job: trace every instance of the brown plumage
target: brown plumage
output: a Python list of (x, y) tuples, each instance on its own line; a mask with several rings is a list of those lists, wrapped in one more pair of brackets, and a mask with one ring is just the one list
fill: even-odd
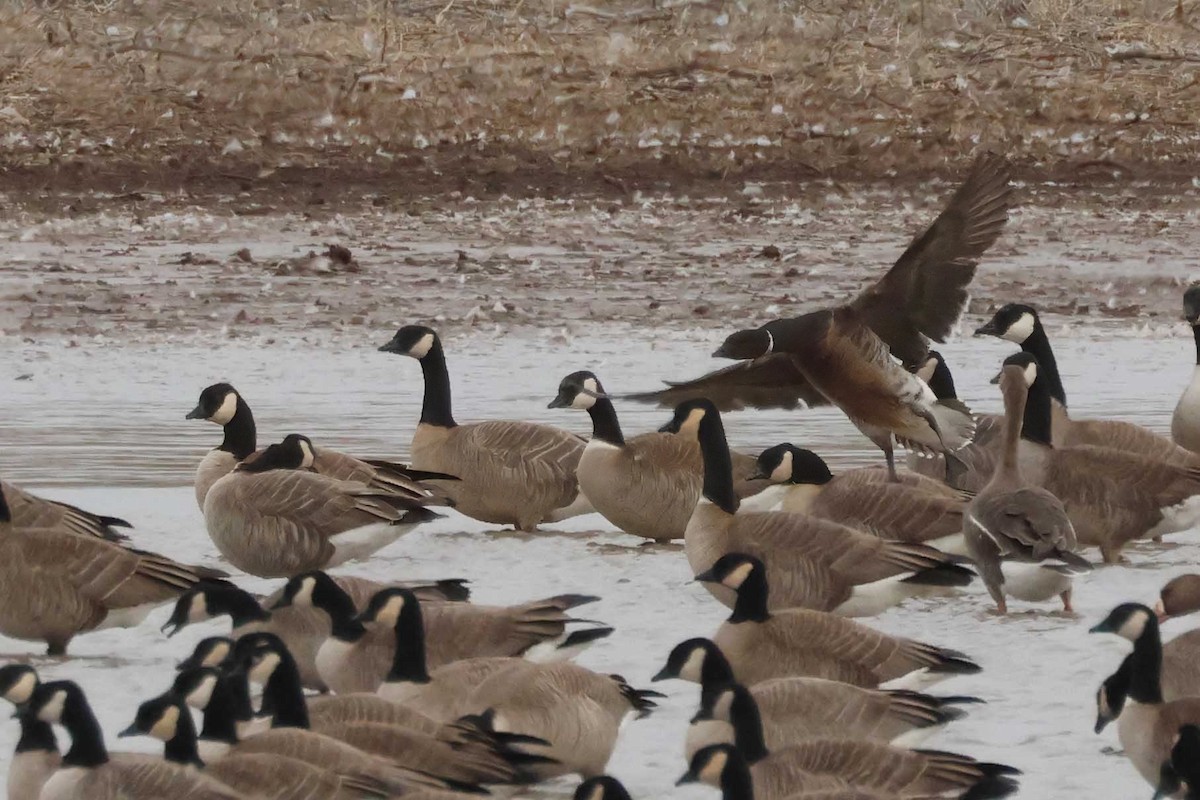
[(15, 528), (54, 529), (112, 541), (119, 541), (128, 538), (114, 529), (132, 527), (129, 523), (119, 518), (95, 514), (65, 503), (45, 499), (29, 493), (8, 482), (0, 481), (0, 491), (4, 496), (8, 505), (12, 524)]

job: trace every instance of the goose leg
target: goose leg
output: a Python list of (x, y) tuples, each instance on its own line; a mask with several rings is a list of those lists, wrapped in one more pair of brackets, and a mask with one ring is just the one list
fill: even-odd
[(1060, 594), (1063, 604), (1064, 612), (1072, 614), (1075, 612), (1072, 603), (1072, 589), (1068, 588)]

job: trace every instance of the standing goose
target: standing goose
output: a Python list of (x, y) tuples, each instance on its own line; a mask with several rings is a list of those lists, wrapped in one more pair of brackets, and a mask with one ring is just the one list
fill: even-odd
[(803, 512), (869, 532), (881, 538), (911, 543), (924, 543), (961, 553), (962, 514), (969, 497), (935, 480), (910, 472), (902, 473), (900, 483), (889, 482), (883, 470), (872, 468), (854, 469), (834, 476), (823, 459), (812, 451), (784, 443), (764, 450), (757, 459), (757, 475), (768, 479), (772, 485), (753, 497), (743, 501), (740, 510)]
[(1200, 285), (1193, 285), (1186, 290), (1183, 300), (1184, 317), (1192, 329), (1196, 350), (1196, 363), (1191, 380), (1185, 389), (1173, 412), (1171, 427), (1172, 439), (1174, 443), (1195, 454), (1200, 454)]
[(459, 425), (452, 415), (450, 381), (440, 337), (429, 327), (411, 325), (402, 327), (380, 351), (413, 357), (420, 362), (425, 382), (425, 394), (419, 423), (414, 433), (411, 446), (413, 468), (448, 473), (459, 477), (460, 481), (442, 485), (460, 513), (490, 524), (511, 525), (522, 531), (534, 531), (542, 522), (553, 522), (593, 511), (578, 487), (576, 472), (586, 441), (567, 431), (545, 425), (516, 421), (490, 421)]
[[(20, 737), (8, 766), (6, 786), (8, 800), (37, 800), (42, 788), (51, 775), (59, 768), (62, 761), (51, 725), (29, 714), (17, 714), (20, 726)], [(33, 668), (23, 664), (11, 664), (0, 667), (0, 694), (13, 705), (19, 707), (29, 702), (38, 684), (38, 676)]]
[(113, 541), (122, 541), (128, 538), (119, 532), (113, 528), (132, 528), (131, 524), (120, 518), (95, 514), (65, 503), (45, 499), (29, 493), (8, 482), (0, 481), (0, 490), (8, 504), (13, 526), (17, 528), (58, 529), (82, 535)]
[[(885, 691), (860, 688), (847, 683), (817, 678), (796, 677), (769, 679), (748, 688), (758, 707), (768, 747), (777, 748), (808, 738), (841, 738), (888, 742), (899, 745), (910, 745), (926, 738), (965, 714), (957, 705), (983, 702), (975, 697), (935, 697), (911, 691)], [(718, 647), (708, 639), (694, 638), (674, 647), (666, 664), (652, 680), (656, 681), (673, 678), (696, 682), (701, 685), (701, 712), (697, 717), (710, 718), (717, 703), (732, 699), (725, 696), (728, 685), (735, 682), (733, 670)], [(689, 758), (702, 747), (717, 741), (727, 741), (732, 729), (726, 722), (710, 719), (707, 724), (700, 724), (694, 717), (685, 748)]]
[(636, 395), (632, 398), (670, 406), (704, 396), (726, 411), (744, 407), (781, 408), (832, 403), (841, 407), (856, 425), (884, 451), (890, 465), (893, 433), (938, 451), (958, 446), (970, 430), (970, 418), (961, 407), (938, 406), (925, 384), (895, 364), (892, 355), (911, 368), (923, 364), (931, 340), (943, 341), (961, 315), (978, 261), (999, 236), (1005, 224), (1011, 199), (1008, 164), (1001, 158), (984, 153), (976, 161), (971, 172), (934, 223), (911, 244), (882, 279), (848, 303), (732, 335), (714, 355), (743, 361), (695, 380), (671, 385), (668, 389)]
[(1010, 777), (1020, 772), (1006, 765), (977, 762), (969, 757), (947, 752), (896, 748), (883, 743), (834, 738), (809, 739), (777, 749), (767, 747), (754, 698), (744, 687), (734, 684), (727, 690), (731, 702), (715, 704), (713, 712), (731, 725), (734, 745), (750, 765), (757, 798), (786, 797), (791, 793), (791, 779), (797, 772), (829, 776), (843, 780), (854, 786), (904, 794), (908, 793), (939, 795), (964, 793), (977, 787), (977, 797), (986, 788), (1004, 787), (1009, 794), (1017, 787)]
[(46, 642), (48, 655), (64, 655), (71, 639), (81, 633), (104, 628), (137, 626), (152, 609), (171, 600), (205, 578), (215, 578), (224, 574), (210, 569), (184, 565), (150, 552), (137, 550), (101, 538), (80, 535), (62, 527), (45, 529), (18, 528), (13, 525), (4, 493), (0, 490), (0, 633), (19, 639)]
[(1127, 697), (1117, 720), (1118, 735), (1126, 755), (1145, 780), (1153, 786), (1158, 786), (1161, 765), (1168, 760), (1175, 737), (1181, 726), (1187, 724), (1200, 724), (1200, 698), (1191, 697), (1165, 702), (1161, 687), (1162, 646), (1156, 615), (1147, 607), (1139, 604), (1126, 603), (1117, 607), (1101, 622), (1089, 629), (1093, 633), (1114, 633), (1134, 642), (1133, 653), (1129, 656)]
[(641, 434), (630, 439), (624, 438), (613, 403), (591, 371), (577, 371), (565, 377), (549, 407), (582, 409), (588, 411), (593, 427), (592, 436), (585, 447), (577, 468), (580, 489), (596, 511), (623, 531), (652, 540), (663, 541), (682, 538), (700, 492), (703, 470), (699, 449), (695, 441), (687, 437), (655, 432)]
[[(1075, 531), (1061, 501), (1046, 489), (1032, 485), (1023, 478), (1018, 462), (1018, 452), (1028, 390), (1036, 378), (1038, 367), (1036, 362), (1025, 364), (1010, 359), (1004, 363), (999, 380), (1005, 407), (1002, 456), (990, 480), (968, 505), (964, 528), (966, 543), (1000, 614), (1006, 614), (1005, 575), (1000, 566), (1003, 560), (1035, 564), (1052, 559), (1070, 568), (1089, 570), (1091, 565), (1073, 552), (1077, 547)], [(1040, 570), (1051, 592), (1060, 594), (1066, 612), (1072, 612), (1070, 573), (1048, 568)]]
[(306, 470), (311, 455), (300, 438), (289, 438), (240, 463), (232, 472), (217, 481), (206, 495), (204, 513), (208, 534), (224, 557), (237, 568), (260, 577), (288, 577), (302, 571), (330, 567), (367, 556), (388, 545), (420, 523), (441, 516), (426, 506), (441, 501), (420, 490), (380, 488), (357, 482), (340, 480)]
[[(561, 595), (510, 607), (496, 607), (459, 603), (445, 603), (426, 606), (424, 618), (430, 668), (461, 659), (482, 656), (518, 656), (555, 659), (574, 655), (566, 625), (572, 621), (566, 611), (599, 598), (582, 595)], [(312, 605), (324, 611), (331, 619), (331, 635), (319, 648), (316, 658), (317, 673), (334, 693), (374, 692), (383, 681), (393, 663), (396, 644), (393, 628), (402, 605), (388, 601), (394, 594), (385, 590), (372, 600), (361, 619), (351, 598), (324, 572), (308, 572), (290, 578), (274, 608)], [(365, 617), (377, 622), (370, 630), (362, 621)]]
[[(743, 552), (763, 559), (767, 565), (765, 577), (774, 589), (773, 608), (803, 607), (853, 616), (873, 615), (909, 597), (948, 592), (947, 588), (966, 585), (974, 573), (947, 560), (944, 554), (927, 545), (888, 541), (812, 515), (777, 512), (738, 514), (739, 502), (733, 489), (731, 461), (720, 414), (708, 400), (696, 400), (680, 404), (667, 428), (677, 428), (688, 418), (698, 418), (697, 429), (704, 466), (703, 491), (686, 528), (685, 551), (695, 575), (709, 569), (721, 557), (730, 552)], [(716, 598), (732, 608), (734, 596), (722, 586), (709, 587)]]
[[(260, 599), (230, 583), (208, 583), (199, 585), (180, 596), (163, 629), (171, 637), (188, 625), (225, 615), (230, 616), (232, 627), (231, 636), (235, 639), (247, 633), (262, 631), (271, 632), (280, 636), (297, 662), (305, 688), (321, 691), (327, 689), (316, 671), (316, 654), (321, 644), (329, 637), (331, 630), (329, 616), (318, 608), (297, 606), (271, 611), (264, 609)], [(430, 583), (416, 582), (404, 585), (426, 600), (460, 601), (469, 598), (469, 590), (461, 579), (449, 579)], [(371, 596), (386, 585), (366, 578), (347, 576), (331, 576), (333, 581), (348, 594), (357, 608), (365, 607)], [(266, 604), (273, 604), (277, 598), (267, 598)]]
[(697, 576), (696, 581), (719, 582), (738, 594), (732, 614), (712, 638), (731, 665), (738, 681), (749, 686), (772, 678), (806, 676), (838, 680), (864, 687), (909, 688), (915, 685), (926, 684), (958, 674), (975, 674), (981, 668), (961, 653), (907, 639), (890, 636), (833, 614), (805, 609), (769, 610), (767, 577), (762, 562), (751, 556), (732, 553), (721, 558), (709, 571)]
[(99, 723), (80, 687), (72, 681), (56, 681), (38, 684), (23, 712), (44, 723), (63, 725), (70, 736), (72, 746), (62, 758), (60, 768), (48, 778), (39, 795), (40, 800), (161, 800), (166, 797), (175, 800), (237, 800), (241, 795), (213, 779), (152, 756), (137, 754), (110, 754), (106, 747)]

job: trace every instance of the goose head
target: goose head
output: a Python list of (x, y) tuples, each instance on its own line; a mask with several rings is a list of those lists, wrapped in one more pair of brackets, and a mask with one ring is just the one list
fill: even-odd
[(1113, 609), (1105, 619), (1091, 628), (1089, 633), (1110, 633), (1115, 634), (1132, 642), (1137, 641), (1151, 624), (1156, 624), (1156, 616), (1152, 610), (1144, 605), (1135, 603), (1124, 603)]
[(407, 325), (400, 328), (389, 342), (379, 348), (379, 351), (408, 356), (420, 360), (430, 353), (438, 342), (438, 334), (430, 327), (419, 325)]
[(1159, 620), (1163, 621), (1172, 617), (1185, 615), (1200, 610), (1200, 575), (1194, 574), (1186, 574), (1177, 577), (1168, 582), (1162, 589), (1155, 610)]
[(118, 737), (149, 736), (163, 742), (169, 742), (177, 735), (182, 715), (188, 713), (179, 700), (167, 695), (163, 695), (146, 701), (139, 705), (132, 723), (118, 734)]
[(221, 671), (214, 667), (194, 667), (180, 670), (172, 684), (170, 694), (184, 702), (187, 706), (200, 710), (206, 709), (219, 682), (223, 677)]
[(1010, 303), (997, 310), (990, 321), (976, 329), (975, 335), (990, 335), (1019, 344), (1024, 343), (1033, 333), (1039, 323), (1037, 311), (1031, 306), (1019, 303)]
[(821, 457), (809, 450), (787, 443), (783, 443), (764, 450), (756, 460), (756, 471), (749, 479), (765, 479), (777, 484), (789, 483), (823, 485), (829, 482), (833, 477), (826, 463)]
[(571, 408), (585, 410), (591, 408), (600, 399), (608, 397), (595, 374), (591, 371), (581, 370), (570, 374), (563, 378), (558, 388), (557, 396), (548, 404), (547, 408)]
[(0, 695), (13, 704), (18, 706), (28, 703), (39, 683), (39, 677), (34, 668), (24, 664), (11, 664), (0, 667)]
[(728, 673), (727, 679), (731, 680), (733, 676), (724, 655), (715, 643), (706, 638), (691, 638), (677, 645), (673, 648), (664, 667), (652, 678), (652, 682), (670, 679), (679, 679), (696, 683), (704, 683), (707, 675), (715, 670)]
[(236, 466), (237, 471), (249, 473), (261, 473), (273, 470), (288, 470), (311, 469), (315, 460), (315, 452), (311, 439), (301, 434), (289, 434), (280, 442), (271, 444), (262, 450), (248, 457)]
[(714, 357), (738, 360), (753, 360), (770, 354), (774, 348), (774, 340), (772, 334), (765, 328), (744, 330), (736, 332), (727, 337), (720, 347), (713, 353)]
[(204, 638), (198, 642), (190, 655), (177, 664), (177, 670), (186, 670), (204, 667), (218, 668), (229, 665), (231, 656), (235, 646), (234, 640), (229, 637), (215, 636)]
[(239, 394), (230, 383), (217, 383), (207, 387), (201, 392), (198, 403), (192, 411), (186, 414), (185, 419), (203, 419), (219, 425), (225, 425), (232, 420), (237, 411)]
[(709, 414), (719, 414), (715, 405), (708, 399), (695, 399), (686, 401), (676, 406), (671, 420), (659, 428), (659, 432), (678, 434), (687, 434), (696, 436), (702, 419)]
[(389, 587), (376, 592), (370, 599), (366, 607), (356, 618), (360, 623), (379, 623), (390, 627), (394, 626), (405, 609), (418, 605), (419, 601), (414, 593), (410, 590), (398, 587)]
[(620, 781), (610, 776), (602, 775), (589, 778), (581, 783), (576, 789), (573, 795), (573, 800), (631, 800), (629, 793)]

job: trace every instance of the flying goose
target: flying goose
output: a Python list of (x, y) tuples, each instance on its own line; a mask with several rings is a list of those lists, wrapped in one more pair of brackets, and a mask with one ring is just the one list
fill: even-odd
[(990, 335), (1018, 344), (1022, 351), (1036, 357), (1053, 400), (1052, 443), (1056, 446), (1092, 445), (1131, 452), (1161, 462), (1188, 467), (1200, 467), (1200, 456), (1177, 445), (1169, 439), (1141, 426), (1124, 421), (1099, 419), (1077, 420), (1069, 418), (1067, 400), (1053, 350), (1037, 311), (1030, 304), (1010, 303), (997, 310), (991, 319), (975, 331), (976, 335)]
[[(20, 726), (20, 737), (8, 766), (6, 786), (8, 800), (37, 800), (42, 787), (61, 764), (61, 757), (52, 727), (47, 723), (29, 714), (17, 714)], [(0, 695), (17, 707), (29, 702), (38, 684), (38, 675), (32, 667), (24, 664), (10, 664), (0, 667)]]
[(0, 633), (19, 639), (46, 642), (48, 655), (64, 655), (71, 639), (81, 633), (104, 628), (137, 626), (153, 608), (170, 601), (202, 579), (222, 577), (220, 571), (180, 564), (158, 554), (137, 550), (98, 537), (78, 535), (66, 527), (42, 529), (14, 527), (4, 493), (0, 490)]
[(745, 407), (790, 408), (799, 405), (837, 404), (891, 461), (892, 433), (939, 451), (957, 446), (970, 428), (970, 417), (960, 408), (937, 405), (925, 384), (899, 367), (892, 357), (912, 368), (923, 364), (931, 340), (942, 341), (949, 334), (967, 304), (967, 289), (980, 257), (996, 241), (1006, 221), (1011, 197), (1008, 166), (1003, 158), (983, 154), (935, 222), (911, 244), (882, 279), (842, 307), (828, 308), (732, 335), (714, 355), (739, 359), (740, 363), (660, 391), (635, 395), (631, 398), (671, 406), (704, 396), (726, 411)]
[(663, 541), (682, 538), (700, 492), (703, 470), (699, 449), (695, 441), (687, 437), (655, 432), (646, 433), (627, 439), (623, 435), (614, 406), (593, 372), (577, 370), (562, 380), (549, 408), (574, 408), (588, 411), (593, 427), (592, 436), (584, 449), (577, 468), (579, 487), (596, 511), (623, 531), (652, 540)]
[(841, 681), (868, 688), (907, 688), (932, 683), (955, 674), (975, 674), (981, 668), (962, 653), (907, 639), (890, 636), (833, 614), (805, 609), (769, 610), (768, 582), (762, 561), (740, 553), (723, 556), (710, 570), (695, 577), (700, 582), (719, 582), (738, 594), (732, 614), (712, 638), (728, 660), (739, 682), (749, 685), (780, 677), (817, 677)]
[(1180, 727), (1173, 744), (1169, 759), (1165, 761), (1160, 769), (1160, 779), (1153, 800), (1158, 800), (1162, 797), (1181, 796), (1186, 800), (1200, 800), (1200, 727), (1190, 724)]
[[(372, 599), (368, 607), (358, 618), (363, 623), (377, 624), (391, 619), (394, 644), (391, 666), (377, 692), (380, 697), (418, 712), (434, 720), (448, 722), (471, 713), (470, 696), (475, 687), (494, 674), (531, 663), (522, 658), (510, 656), (485, 656), (460, 659), (430, 669), (426, 654), (426, 627), (423, 605), (414, 593), (402, 588), (380, 590)], [(595, 627), (572, 631), (558, 647), (562, 658), (582, 650), (596, 640), (611, 635), (613, 628)]]
[(573, 794), (573, 800), (633, 800), (622, 783), (614, 777), (602, 775), (586, 779), (577, 786)]
[(82, 535), (113, 541), (122, 541), (128, 538), (114, 528), (132, 528), (131, 524), (120, 518), (95, 514), (65, 503), (45, 499), (29, 493), (8, 482), (0, 481), (0, 491), (5, 497), (8, 504), (13, 526), (17, 528), (58, 529)]
[[(170, 617), (162, 628), (171, 637), (190, 624), (228, 614), (232, 625), (231, 637), (235, 639), (246, 633), (257, 631), (270, 631), (280, 636), (297, 662), (305, 688), (323, 691), (327, 689), (316, 671), (316, 654), (321, 644), (329, 637), (331, 630), (329, 616), (319, 609), (311, 607), (282, 608), (274, 612), (264, 609), (260, 599), (230, 583), (210, 583), (198, 585), (179, 597)], [(420, 582), (393, 584), (406, 586), (426, 600), (467, 600), (469, 591), (462, 579), (447, 579), (430, 583)], [(364, 608), (372, 595), (386, 585), (366, 578), (347, 576), (331, 576), (332, 580), (350, 596), (356, 608)], [(266, 598), (266, 605), (273, 604), (277, 598)]]
[(1161, 686), (1162, 645), (1156, 615), (1148, 607), (1133, 603), (1125, 603), (1118, 606), (1102, 621), (1089, 630), (1093, 633), (1113, 633), (1135, 642), (1129, 657), (1127, 699), (1117, 718), (1118, 737), (1127, 756), (1144, 779), (1155, 787), (1159, 782), (1161, 765), (1168, 760), (1176, 734), (1182, 725), (1200, 723), (1200, 698), (1190, 697), (1164, 702)]
[[(772, 608), (805, 607), (854, 617), (875, 614), (911, 596), (947, 593), (948, 588), (968, 584), (974, 573), (947, 560), (945, 555), (930, 546), (888, 541), (813, 515), (776, 512), (738, 514), (739, 501), (733, 490), (731, 460), (720, 414), (707, 399), (681, 403), (667, 429), (678, 428), (684, 420), (698, 418), (697, 430), (704, 467), (703, 491), (686, 528), (685, 551), (694, 573), (702, 573), (728, 552), (743, 552), (762, 558), (768, 566), (766, 576), (774, 589)], [(732, 608), (733, 594), (720, 585), (709, 588), (716, 598)]]
[(765, 450), (758, 456), (756, 477), (768, 478), (772, 485), (753, 497), (743, 501), (739, 510), (803, 512), (869, 532), (881, 538), (912, 543), (924, 543), (961, 553), (962, 513), (969, 496), (933, 479), (910, 472), (901, 473), (901, 483), (889, 482), (885, 471), (874, 468), (853, 469), (834, 476), (823, 459), (812, 451), (785, 442)]
[[(374, 722), (324, 724), (321, 733), (410, 770), (460, 786), (483, 784), (522, 783), (528, 780), (526, 770), (531, 764), (540, 764), (544, 759), (508, 749), (502, 733), (492, 737), (486, 728), (476, 727), (473, 740), (462, 739), (453, 745), (432, 734), (427, 734), (406, 725)], [(263, 709), (271, 711), (274, 727), (310, 728), (310, 719), (295, 664), (281, 640), (273, 634), (252, 635), (255, 643), (247, 655), (251, 680), (263, 686)]]
[[(916, 692), (900, 690), (886, 691), (860, 688), (847, 683), (817, 678), (796, 677), (769, 679), (748, 687), (758, 707), (768, 745), (774, 748), (807, 738), (847, 738), (889, 742), (899, 745), (912, 745), (966, 714), (957, 705), (983, 702), (977, 698), (960, 696), (939, 698)], [(712, 716), (711, 711), (735, 679), (733, 670), (718, 647), (708, 639), (693, 638), (679, 644), (672, 650), (664, 667), (651, 680), (656, 681), (674, 678), (699, 683), (701, 687), (700, 716)], [(689, 757), (701, 747), (714, 741), (706, 739), (714, 732), (725, 735), (732, 732), (726, 722), (698, 726), (695, 718), (688, 734), (686, 751)]]
[(317, 797), (332, 800), (359, 800), (366, 797), (389, 797), (388, 789), (365, 778), (353, 779), (335, 774), (300, 760), (277, 754), (230, 754), (207, 765), (200, 757), (195, 726), (192, 717), (183, 700), (168, 693), (144, 702), (138, 708), (134, 721), (118, 735), (125, 737), (141, 735), (152, 737), (164, 742), (164, 757), (167, 762), (202, 770), (202, 774), (220, 781), (243, 797), (261, 798), (265, 800), (306, 800)]
[(1004, 786), (1010, 794), (1016, 785), (1009, 776), (1020, 773), (1007, 765), (978, 762), (968, 757), (946, 752), (897, 748), (883, 743), (841, 738), (811, 738), (780, 748), (768, 748), (764, 739), (762, 726), (753, 696), (742, 686), (735, 684), (728, 687), (729, 703), (722, 703), (720, 697), (711, 711), (731, 726), (733, 735), (732, 743), (749, 764), (757, 798), (786, 797), (792, 792), (791, 777), (797, 772), (829, 776), (843, 780), (854, 786), (906, 794), (911, 793), (937, 795), (966, 792), (975, 788), (976, 796), (983, 794), (982, 787)]
[[(999, 381), (1005, 408), (1002, 455), (988, 483), (970, 502), (965, 516), (964, 535), (969, 551), (1000, 614), (1006, 614), (1005, 576), (1000, 564), (1005, 560), (1033, 564), (1055, 560), (1068, 568), (1087, 570), (1091, 565), (1074, 553), (1078, 546), (1074, 529), (1063, 503), (1050, 492), (1024, 480), (1018, 462), (1018, 453), (1027, 394), (1039, 371), (1036, 362), (1024, 363), (1019, 358), (1006, 360)], [(1071, 612), (1071, 573), (1045, 568), (1046, 582), (1060, 595), (1066, 612)]]
[(413, 357), (420, 362), (426, 386), (421, 414), (411, 445), (413, 468), (454, 474), (461, 480), (441, 485), (461, 513), (487, 523), (515, 526), (518, 530), (531, 531), (544, 522), (553, 522), (593, 511), (577, 484), (576, 471), (586, 443), (582, 438), (559, 428), (519, 421), (490, 421), (459, 425), (452, 415), (450, 381), (441, 340), (435, 331), (422, 325), (404, 325), (380, 351)]
[(340, 480), (306, 470), (312, 454), (299, 437), (272, 445), (244, 462), (214, 484), (205, 498), (204, 515), (208, 534), (223, 556), (236, 567), (258, 577), (286, 577), (308, 570), (330, 567), (368, 556), (391, 543), (418, 524), (441, 516), (427, 506), (441, 501), (436, 497), (409, 489), (385, 489), (353, 481)]
[(214, 779), (149, 755), (108, 753), (100, 726), (81, 688), (71, 680), (39, 683), (22, 712), (44, 723), (63, 725), (71, 738), (71, 747), (62, 758), (60, 768), (47, 779), (39, 795), (40, 800), (161, 800), (166, 797), (181, 800), (236, 800), (242, 796)]
[(1200, 284), (1189, 287), (1184, 295), (1183, 302), (1184, 316), (1192, 329), (1196, 347), (1196, 366), (1191, 380), (1185, 389), (1173, 412), (1171, 428), (1172, 439), (1176, 444), (1193, 453), (1200, 454)]
[(1051, 397), (1046, 372), (1037, 357), (1023, 351), (1007, 358), (1005, 364), (1036, 368), (1031, 373), (1021, 431), (1019, 458), (1022, 475), (1032, 484), (1043, 487), (1062, 500), (1081, 544), (1098, 545), (1107, 563), (1118, 561), (1124, 544), (1141, 536), (1151, 536), (1174, 526), (1191, 506), (1200, 509), (1200, 469), (1172, 464), (1128, 451), (1093, 445), (1053, 445), (1051, 439)]
[[(429, 665), (432, 669), (455, 660), (481, 656), (518, 656), (553, 659), (575, 655), (567, 625), (571, 620), (566, 611), (599, 598), (567, 594), (505, 608), (462, 603), (427, 604), (424, 617)], [(327, 613), (331, 621), (331, 636), (317, 649), (316, 666), (321, 679), (336, 693), (373, 692), (381, 685), (393, 662), (396, 645), (393, 628), (402, 604), (390, 601), (394, 593), (384, 590), (373, 598), (361, 619), (351, 598), (325, 572), (313, 571), (290, 578), (274, 607), (313, 606)], [(362, 621), (366, 617), (376, 622), (370, 630)]]
[[(202, 512), (207, 494), (216, 481), (233, 471), (237, 465), (256, 453), (256, 425), (249, 405), (233, 386), (227, 383), (218, 383), (203, 389), (196, 407), (186, 415), (186, 419), (202, 419), (221, 425), (225, 434), (222, 443), (207, 454), (198, 467), (195, 480), (196, 497)], [(415, 482), (433, 477), (451, 479), (448, 475), (416, 472), (399, 463), (376, 459), (362, 459), (325, 448), (316, 448), (307, 437), (293, 434), (283, 441), (290, 442), (293, 438), (302, 439), (307, 449), (305, 467), (333, 479), (355, 481), (386, 490), (413, 491), (427, 496), (433, 494), (427, 485), (419, 485)]]

